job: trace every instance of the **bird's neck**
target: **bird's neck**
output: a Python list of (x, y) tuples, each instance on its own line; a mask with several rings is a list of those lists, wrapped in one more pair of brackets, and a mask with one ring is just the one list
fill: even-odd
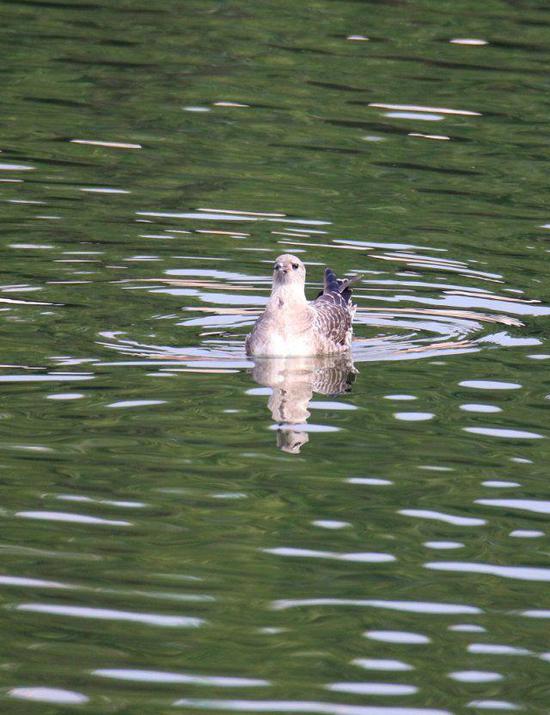
[(270, 311), (292, 311), (303, 308), (308, 304), (305, 296), (303, 284), (293, 283), (286, 284), (282, 283), (273, 285), (268, 307)]

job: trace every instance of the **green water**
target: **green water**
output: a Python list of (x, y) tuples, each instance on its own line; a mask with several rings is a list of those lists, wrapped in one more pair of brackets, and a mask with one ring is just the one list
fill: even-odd
[[(0, 712), (13, 715), (74, 712), (129, 715), (231, 711), (336, 715), (430, 715), (511, 711), (550, 713), (548, 422), (549, 215), (548, 210), (550, 5), (527, 1), (309, 2), (38, 2), (0, 2), (2, 100), (0, 156), (0, 280), (1, 360)], [(324, 361), (253, 363), (244, 356), (243, 340), (268, 296), (273, 258), (292, 250), (308, 268), (308, 293), (313, 298), (327, 263), (342, 274), (359, 273), (353, 366)]]

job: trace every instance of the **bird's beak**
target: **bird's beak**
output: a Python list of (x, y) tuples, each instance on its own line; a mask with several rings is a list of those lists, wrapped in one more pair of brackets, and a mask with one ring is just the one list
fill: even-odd
[(281, 272), (285, 273), (285, 274), (289, 272), (289, 268), (287, 265), (279, 263), (276, 263), (275, 265), (275, 269), (277, 272)]

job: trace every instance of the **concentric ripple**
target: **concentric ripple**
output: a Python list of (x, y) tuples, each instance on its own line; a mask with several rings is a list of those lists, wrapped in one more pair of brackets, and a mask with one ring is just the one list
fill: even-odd
[[(199, 209), (194, 212), (143, 211), (138, 214), (153, 222), (152, 230), (183, 230), (187, 233), (226, 234), (236, 239), (240, 235), (225, 226), (243, 223), (247, 240), (246, 251), (259, 252), (254, 273), (232, 270), (231, 261), (221, 254), (218, 260), (224, 269), (212, 268), (211, 260), (193, 260), (190, 268), (168, 267), (150, 278), (138, 280), (124, 279), (117, 284), (122, 291), (145, 292), (165, 303), (167, 297), (175, 314), (150, 317), (148, 323), (152, 327), (159, 321), (171, 323), (170, 345), (141, 341), (127, 332), (102, 331), (99, 343), (122, 355), (140, 358), (140, 364), (150, 361), (157, 366), (177, 365), (197, 370), (242, 368), (250, 366), (243, 352), (243, 339), (267, 301), (270, 289), (272, 261), (278, 250), (299, 252), (308, 270), (307, 292), (312, 298), (322, 279), (322, 265), (331, 263), (332, 249), (339, 249), (338, 259), (348, 275), (361, 274), (362, 278), (354, 287), (354, 300), (357, 304), (353, 358), (355, 362), (413, 359), (476, 351), (485, 346), (509, 347), (539, 344), (539, 340), (522, 336), (521, 325), (525, 318), (549, 315), (550, 309), (535, 298), (521, 298), (506, 292), (506, 279), (501, 275), (480, 270), (469, 262), (442, 256), (443, 249), (409, 244), (338, 238), (338, 229), (330, 221), (220, 209)], [(255, 237), (265, 230), (266, 224), (281, 223), (285, 231), (270, 229), (276, 248), (265, 249)], [(197, 228), (209, 221), (212, 229)], [(292, 226), (298, 223), (300, 227), (298, 236)], [(177, 319), (180, 309), (185, 313), (183, 319)], [(189, 336), (198, 338), (194, 345)]]

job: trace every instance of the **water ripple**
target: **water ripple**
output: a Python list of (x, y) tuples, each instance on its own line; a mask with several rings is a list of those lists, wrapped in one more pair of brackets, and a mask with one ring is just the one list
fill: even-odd
[(135, 682), (160, 684), (169, 683), (238, 688), (243, 687), (260, 687), (270, 685), (269, 681), (261, 679), (219, 676), (210, 676), (182, 673), (133, 669), (98, 669), (91, 671), (92, 675), (119, 680)]
[(351, 705), (311, 701), (296, 701), (266, 700), (259, 701), (245, 700), (206, 699), (184, 698), (174, 702), (175, 706), (199, 709), (226, 710), (238, 712), (261, 712), (310, 713), (314, 715), (453, 715), (446, 710), (418, 707), (394, 707), (377, 705), (373, 706)]
[(478, 654), (498, 655), (513, 656), (524, 656), (532, 654), (528, 649), (506, 645), (492, 644), (473, 643), (468, 645), (467, 649), (469, 653)]
[(116, 520), (108, 519), (86, 515), (72, 513), (49, 511), (23, 511), (16, 512), (15, 516), (23, 518), (42, 520), (57, 522), (65, 522), (94, 525), (117, 526), (132, 526), (132, 523), (124, 520)]
[(430, 638), (422, 634), (412, 632), (400, 631), (378, 630), (373, 630), (364, 632), (364, 636), (372, 640), (380, 641), (388, 643), (411, 645), (422, 645), (430, 642)]
[(486, 524), (486, 520), (472, 517), (464, 517), (438, 512), (433, 510), (415, 509), (403, 509), (398, 512), (403, 515), (439, 521), (457, 526), (480, 526)]
[[(522, 499), (477, 499), (474, 503), (490, 506), (515, 509), (536, 513), (545, 514), (550, 514), (550, 501)], [(504, 486), (519, 486), (519, 484), (510, 485), (508, 484)]]
[(476, 607), (465, 605), (434, 602), (402, 601), (371, 599), (316, 598), (312, 599), (281, 599), (272, 602), (272, 608), (276, 610), (284, 610), (297, 607), (324, 606), (337, 606), (370, 607), (401, 611), (407, 613), (417, 613), (445, 615), (464, 614), (478, 614), (482, 611)]
[(469, 670), (467, 671), (457, 671), (449, 673), (449, 678), (458, 682), (471, 683), (482, 683), (493, 682), (504, 679), (503, 678), (502, 674), (496, 672), (484, 671)]
[(413, 666), (400, 660), (390, 659), (360, 658), (353, 659), (351, 663), (367, 670), (388, 671), (407, 671), (414, 670)]
[(467, 707), (478, 709), (499, 710), (504, 710), (508, 711), (513, 710), (519, 710), (523, 708), (513, 703), (507, 701), (486, 699), (487, 700), (475, 700), (468, 703)]
[(20, 686), (8, 690), (8, 695), (13, 698), (22, 700), (57, 704), (62, 705), (74, 705), (83, 704), (89, 702), (89, 698), (85, 695), (77, 692), (59, 688), (47, 687), (42, 687)]
[(501, 566), (481, 563), (459, 562), (431, 562), (423, 565), (428, 569), (458, 572), (485, 574), (504, 578), (528, 581), (550, 581), (550, 569), (548, 568), (521, 566)]
[(179, 627), (194, 628), (201, 626), (205, 622), (201, 618), (182, 616), (171, 616), (149, 613), (139, 613), (110, 609), (34, 603), (26, 603), (15, 606), (17, 611), (47, 614), (80, 618), (129, 622), (162, 627), (179, 628)]
[(360, 695), (371, 695), (394, 696), (410, 695), (417, 693), (419, 689), (415, 686), (403, 684), (372, 682), (338, 682), (324, 686), (328, 690), (334, 692), (350, 693)]
[(382, 563), (395, 561), (396, 559), (393, 555), (385, 553), (368, 552), (348, 553), (337, 553), (290, 547), (279, 547), (275, 548), (260, 549), (265, 553), (273, 554), (283, 556), (310, 558), (331, 559), (339, 561), (370, 563)]
[(506, 439), (543, 439), (546, 437), (539, 433), (524, 430), (493, 427), (466, 427), (463, 431), (473, 434), (488, 436)]
[(0, 575), (0, 586), (31, 587), (58, 589), (73, 589), (77, 587), (59, 582), (33, 578), (12, 576), (4, 575)]

